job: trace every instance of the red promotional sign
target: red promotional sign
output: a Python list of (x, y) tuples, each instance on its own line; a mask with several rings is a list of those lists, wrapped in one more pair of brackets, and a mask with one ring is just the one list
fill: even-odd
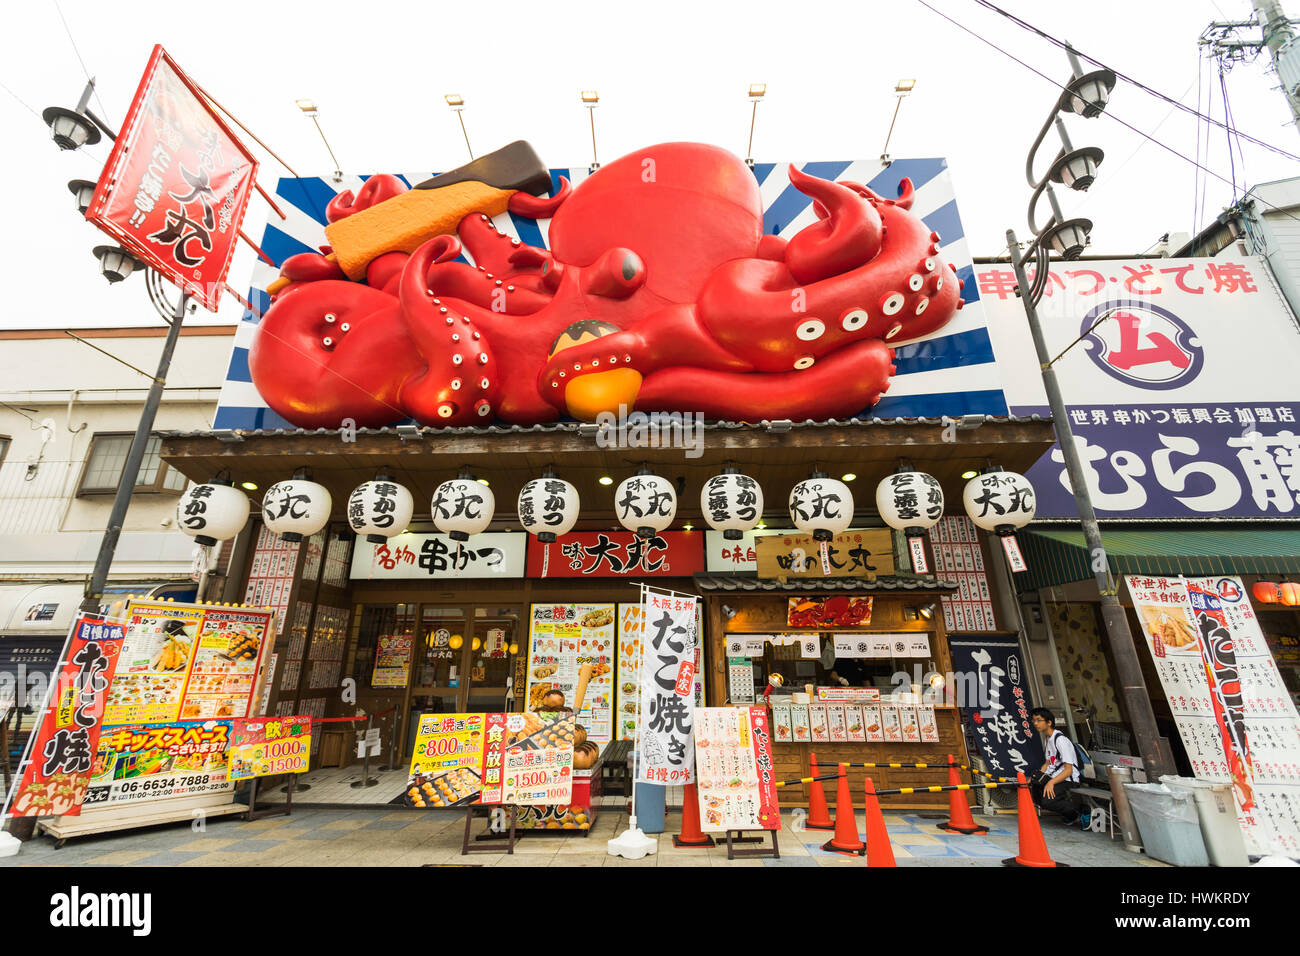
[(749, 707), (749, 716), (753, 753), (759, 784), (758, 789), (760, 801), (758, 820), (761, 827), (768, 829), (780, 829), (779, 799), (777, 794), (775, 775), (770, 746), (771, 742), (771, 731), (766, 707)]
[(662, 532), (647, 540), (640, 539), (632, 532), (584, 532), (566, 534), (550, 545), (530, 542), (525, 570), (528, 577), (574, 578), (595, 577), (620, 577), (641, 578), (649, 576), (686, 577), (705, 570), (703, 534), (688, 532)]
[(77, 619), (66, 657), (58, 671), (57, 683), (51, 690), (35, 741), (28, 749), (29, 761), (14, 789), (11, 811), (14, 816), (42, 816), (79, 815), (90, 783), (104, 711), (106, 691), (112, 681), (124, 637), (123, 626), (83, 617)]
[(158, 44), (153, 51), (126, 118), (98, 182), (85, 218), (118, 240), (122, 246), (215, 312), (259, 165), (210, 106), (195, 86)]

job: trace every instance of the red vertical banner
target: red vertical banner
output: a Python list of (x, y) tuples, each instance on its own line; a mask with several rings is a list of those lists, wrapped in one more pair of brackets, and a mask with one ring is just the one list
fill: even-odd
[(33, 744), (28, 749), (29, 760), (14, 788), (10, 812), (15, 816), (79, 816), (92, 777), (108, 687), (112, 683), (124, 636), (122, 626), (87, 617), (80, 617), (75, 621), (67, 655), (59, 669)]
[(777, 829), (781, 828), (779, 805), (771, 749), (771, 728), (766, 707), (755, 706), (748, 709), (755, 766), (757, 771), (760, 806), (757, 820), (763, 829)]
[(131, 253), (203, 303), (211, 311), (216, 311), (259, 165), (190, 80), (158, 44), (154, 49), (94, 193), (85, 218), (119, 241)]

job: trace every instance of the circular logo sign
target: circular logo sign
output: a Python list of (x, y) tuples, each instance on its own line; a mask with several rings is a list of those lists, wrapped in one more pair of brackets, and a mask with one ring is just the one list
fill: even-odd
[(1140, 388), (1159, 390), (1174, 389), (1194, 380), (1204, 365), (1204, 352), (1191, 327), (1169, 311), (1146, 302), (1121, 300), (1104, 303), (1091, 310), (1084, 318), (1080, 331), (1089, 357), (1105, 373), (1118, 380)]
[(1221, 599), (1230, 603), (1237, 603), (1241, 601), (1243, 597), (1242, 591), (1237, 581), (1227, 578), (1223, 578), (1216, 581), (1216, 592)]

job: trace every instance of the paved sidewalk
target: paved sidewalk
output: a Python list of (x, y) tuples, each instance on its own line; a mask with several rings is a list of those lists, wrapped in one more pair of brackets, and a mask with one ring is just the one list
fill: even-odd
[[(201, 832), (194, 832), (189, 824), (177, 824), (70, 841), (58, 851), (47, 835), (30, 840), (17, 856), (0, 860), (0, 866), (409, 866), (436, 865), (509, 866), (742, 866), (754, 867), (867, 866), (865, 858), (821, 851), (820, 847), (831, 835), (825, 831), (791, 831), (793, 815), (786, 812), (779, 837), (781, 857), (727, 861), (725, 846), (692, 850), (673, 848), (670, 833), (658, 836), (658, 853), (634, 862), (606, 855), (606, 841), (626, 829), (627, 817), (620, 809), (606, 807), (588, 837), (555, 833), (523, 835), (513, 855), (486, 852), (460, 855), (464, 815), (454, 812), (357, 808), (295, 810), (292, 816), (244, 822), (238, 818), (215, 819)], [(1003, 858), (1017, 854), (1016, 817), (976, 817), (977, 822), (990, 827), (990, 834), (967, 836), (944, 833), (930, 820), (911, 814), (885, 814), (898, 866), (1000, 866)], [(1128, 853), (1119, 840), (1063, 827), (1044, 817), (1044, 834), (1054, 860), (1074, 866), (1164, 866), (1142, 854)], [(482, 832), (485, 821), (475, 820), (475, 832)], [(668, 821), (674, 829), (679, 818), (671, 813)]]

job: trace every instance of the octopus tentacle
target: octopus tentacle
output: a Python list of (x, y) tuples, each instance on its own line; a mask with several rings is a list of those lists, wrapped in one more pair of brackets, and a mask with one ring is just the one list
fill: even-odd
[(536, 197), (524, 192), (517, 192), (509, 198), (507, 208), (513, 213), (535, 219), (552, 218), (559, 207), (571, 195), (571, 188), (568, 178), (560, 176), (560, 190), (554, 196), (547, 198)]

